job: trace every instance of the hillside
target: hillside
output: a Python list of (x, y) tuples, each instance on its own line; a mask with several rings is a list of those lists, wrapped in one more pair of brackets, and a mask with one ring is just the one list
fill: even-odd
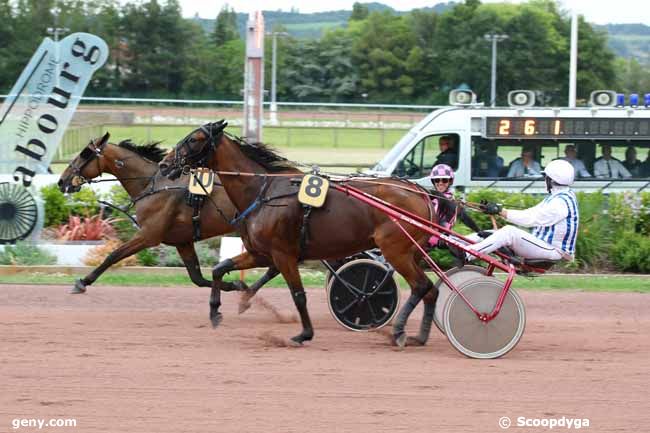
[[(338, 10), (329, 12), (307, 13), (276, 11), (264, 11), (265, 24), (267, 29), (272, 29), (277, 25), (282, 25), (284, 29), (294, 37), (299, 38), (319, 38), (327, 30), (340, 27), (345, 27), (351, 14), (351, 10)], [(606, 24), (608, 25), (593, 25), (608, 34), (608, 45), (616, 55), (625, 58), (633, 58), (644, 64), (650, 65), (650, 26), (643, 24)], [(364, 3), (370, 11), (389, 11), (395, 14), (405, 14), (409, 12), (397, 11), (386, 5), (376, 2)], [(423, 10), (441, 13), (453, 7), (455, 2), (439, 3), (432, 7), (422, 8)], [(211, 32), (214, 27), (215, 19), (195, 18), (190, 19), (199, 23), (206, 32)], [(240, 32), (244, 36), (246, 21), (249, 16), (245, 13), (237, 13), (237, 19)]]
[(605, 31), (608, 33), (608, 45), (614, 52), (618, 56), (625, 58), (633, 58), (643, 64), (650, 65), (650, 26), (643, 24), (609, 24), (596, 27)]
[[(289, 12), (281, 11), (263, 11), (266, 29), (272, 29), (277, 25), (281, 24), (286, 31), (296, 38), (319, 38), (327, 30), (340, 27), (345, 27), (352, 11), (350, 10), (339, 10), (326, 12), (310, 13)], [(373, 2), (371, 3), (364, 3), (368, 8), (370, 12), (379, 11), (388, 11), (398, 15), (409, 13), (407, 12), (397, 11), (390, 7), (381, 3)], [(440, 13), (451, 8), (456, 4), (453, 2), (439, 3), (432, 7), (421, 8), (422, 10)], [(209, 19), (194, 17), (192, 20), (199, 23), (206, 32), (211, 32), (214, 27), (215, 19)], [(244, 35), (248, 14), (244, 13), (237, 13), (237, 20), (240, 34)]]

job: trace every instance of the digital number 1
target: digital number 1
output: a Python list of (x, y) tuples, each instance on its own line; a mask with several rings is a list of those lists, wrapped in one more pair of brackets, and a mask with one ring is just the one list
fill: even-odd
[(553, 134), (555, 135), (559, 135), (560, 133), (560, 120), (555, 120), (554, 123), (554, 127)]

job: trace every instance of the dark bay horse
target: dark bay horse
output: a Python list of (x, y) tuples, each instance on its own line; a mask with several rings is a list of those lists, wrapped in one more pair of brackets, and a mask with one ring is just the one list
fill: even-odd
[[(185, 203), (185, 193), (190, 180), (186, 175), (173, 182), (160, 174), (158, 165), (166, 151), (155, 144), (137, 146), (127, 141), (116, 144), (108, 143), (109, 133), (100, 139), (92, 142), (66, 167), (57, 184), (62, 192), (77, 192), (84, 182), (95, 178), (105, 172), (115, 176), (125, 189), (133, 201), (139, 229), (132, 239), (123, 244), (110, 254), (103, 263), (82, 279), (77, 280), (72, 293), (83, 293), (104, 271), (117, 262), (146, 248), (156, 246), (162, 243), (176, 247), (194, 284), (204, 287), (212, 287), (212, 282), (203, 277), (194, 246), (194, 232), (192, 222), (192, 208)], [(201, 230), (200, 238), (205, 239), (232, 232), (236, 229), (228, 222), (235, 216), (236, 210), (223, 189), (215, 186), (210, 195), (213, 203), (206, 201), (200, 213)], [(274, 269), (270, 269), (254, 286), (256, 289), (279, 273)], [(219, 318), (210, 316), (212, 320), (218, 322)]]
[[(213, 271), (213, 288), (233, 290), (220, 280), (226, 271), (274, 265), (287, 281), (302, 322), (302, 333), (291, 338), (290, 343), (298, 345), (313, 338), (313, 329), (307, 308), (306, 298), (297, 265), (301, 260), (320, 259), (336, 259), (376, 247), (380, 248), (384, 256), (407, 281), (411, 288), (411, 297), (401, 310), (393, 329), (393, 338), (397, 345), (404, 346), (407, 340), (404, 329), (408, 317), (419, 301), (429, 292), (425, 304), (425, 317), (421, 329), (428, 337), (438, 292), (418, 264), (417, 248), (395, 225), (388, 215), (360, 201), (348, 197), (343, 193), (330, 188), (324, 206), (311, 210), (310, 223), (303, 229), (304, 210), (296, 197), (297, 188), (290, 178), (302, 178), (303, 173), (262, 144), (252, 145), (235, 138), (224, 132), (225, 122), (221, 121), (202, 126), (183, 139), (160, 163), (162, 173), (174, 178), (191, 168), (206, 166), (218, 172), (226, 192), (238, 210), (245, 216), (239, 228), (247, 252), (218, 264)], [(395, 179), (379, 179), (375, 181), (349, 181), (350, 185), (362, 188), (367, 192), (424, 218), (433, 218), (430, 201), (419, 186)], [(421, 245), (425, 245), (428, 235), (406, 224), (405, 229)], [(301, 236), (306, 229), (308, 236)]]

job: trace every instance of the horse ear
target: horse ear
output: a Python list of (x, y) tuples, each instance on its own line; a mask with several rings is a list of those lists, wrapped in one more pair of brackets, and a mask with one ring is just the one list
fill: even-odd
[(213, 134), (217, 134), (224, 130), (227, 127), (228, 123), (224, 120), (226, 119), (222, 119), (212, 124), (213, 130)]
[(98, 149), (103, 149), (108, 142), (108, 141), (110, 137), (110, 133), (106, 132), (102, 138), (101, 138), (99, 143), (97, 146)]

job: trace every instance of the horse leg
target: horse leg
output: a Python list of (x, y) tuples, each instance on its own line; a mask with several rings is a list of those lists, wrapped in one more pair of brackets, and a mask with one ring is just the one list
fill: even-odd
[(212, 272), (213, 277), (211, 294), (209, 303), (210, 305), (210, 319), (214, 328), (220, 324), (222, 319), (222, 314), (218, 311), (221, 304), (221, 291), (230, 291), (239, 290), (243, 291), (248, 289), (246, 285), (243, 281), (239, 280), (232, 283), (222, 281), (223, 276), (229, 272), (235, 270), (249, 269), (255, 267), (268, 265), (260, 258), (248, 252), (246, 252), (233, 258), (224, 260), (217, 264), (214, 268)]
[(436, 299), (433, 298), (433, 292), (429, 291), (423, 298), (424, 311), (418, 335), (414, 337), (408, 336), (406, 344), (412, 346), (424, 346), (428, 340), (430, 333), (434, 316)]
[(292, 297), (301, 319), (303, 331), (290, 339), (290, 344), (294, 346), (301, 346), (303, 342), (312, 340), (314, 333), (312, 325), (307, 308), (307, 301), (305, 292), (301, 280), (298, 268), (298, 261), (297, 257), (289, 255), (277, 253), (273, 255), (273, 261), (285, 279), (291, 291)]
[(212, 281), (208, 280), (203, 277), (197, 255), (193, 244), (191, 243), (175, 246), (184, 263), (188, 273), (193, 283), (200, 287), (212, 287)]
[(130, 256), (148, 247), (159, 244), (159, 242), (152, 242), (145, 239), (139, 231), (132, 239), (121, 245), (107, 256), (103, 262), (86, 276), (76, 281), (74, 288), (69, 292), (72, 294), (86, 293), (86, 286), (95, 282), (104, 271), (114, 264), (125, 258)]
[(258, 290), (269, 281), (279, 274), (279, 272), (276, 267), (272, 266), (267, 269), (265, 274), (258, 280), (254, 283), (246, 290), (242, 293), (239, 304), (239, 314), (241, 314), (247, 310), (251, 306), (250, 299), (255, 296)]
[[(406, 280), (411, 288), (411, 294), (409, 298), (399, 311), (397, 318), (393, 326), (393, 339), (395, 344), (400, 347), (404, 347), (407, 342), (407, 337), (405, 331), (405, 325), (410, 315), (417, 305), (424, 297), (428, 293), (432, 291), (431, 295), (432, 302), (430, 307), (425, 307), (425, 315), (422, 326), (427, 336), (429, 332), (426, 329), (427, 316), (431, 314), (431, 321), (433, 317), (432, 314), (435, 308), (435, 301), (437, 298), (437, 290), (421, 268), (419, 267), (413, 251), (399, 251), (399, 248), (387, 248), (382, 250), (384, 256)], [(430, 332), (430, 322), (428, 326)]]

